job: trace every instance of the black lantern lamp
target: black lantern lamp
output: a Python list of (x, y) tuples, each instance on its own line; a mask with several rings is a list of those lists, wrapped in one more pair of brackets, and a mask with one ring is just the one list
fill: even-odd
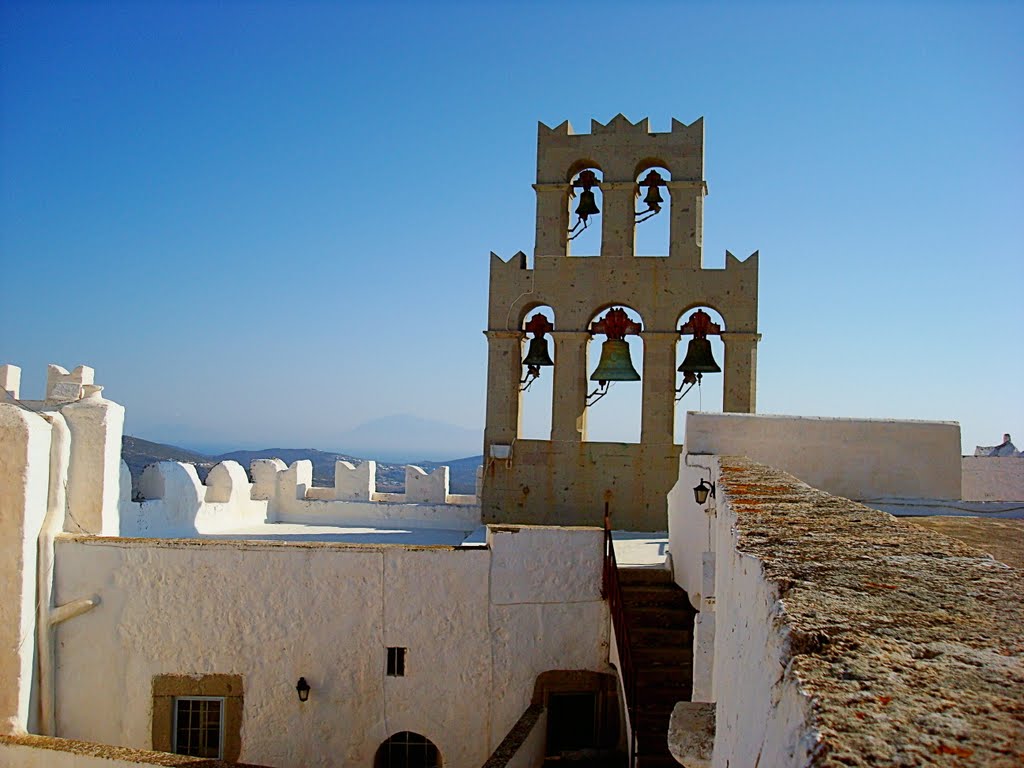
[(300, 677), (296, 685), (296, 689), (300, 703), (308, 701), (311, 688), (310, 686), (304, 677)]
[(714, 499), (716, 492), (716, 487), (715, 483), (708, 483), (706, 479), (701, 479), (700, 483), (693, 488), (694, 496), (696, 502), (698, 506), (703, 506), (707, 501), (709, 496)]

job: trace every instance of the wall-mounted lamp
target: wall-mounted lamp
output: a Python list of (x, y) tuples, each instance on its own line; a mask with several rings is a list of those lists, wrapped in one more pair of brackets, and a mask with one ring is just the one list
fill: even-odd
[(664, 201), (659, 191), (659, 187), (665, 185), (665, 181), (657, 171), (652, 169), (643, 180), (638, 183), (638, 187), (648, 187), (644, 202), (647, 206), (647, 210), (635, 212), (636, 224), (647, 220), (661, 211), (661, 205)]
[(706, 503), (709, 496), (714, 498), (716, 494), (716, 487), (715, 483), (708, 483), (706, 479), (701, 479), (700, 483), (693, 488), (694, 496), (696, 502), (699, 507)]
[(599, 387), (587, 395), (586, 406), (592, 405), (607, 393), (609, 382), (622, 381), (639, 381), (641, 377), (632, 364), (628, 342), (623, 338), (627, 335), (638, 335), (642, 329), (642, 325), (631, 320), (622, 308), (613, 308), (607, 312), (603, 318), (591, 325), (590, 334), (603, 333), (608, 338), (603, 342), (601, 356), (597, 367), (589, 379), (598, 382)]
[(694, 338), (689, 341), (685, 358), (677, 370), (684, 374), (682, 383), (676, 391), (681, 393), (676, 400), (681, 400), (695, 384), (699, 385), (705, 373), (720, 373), (721, 369), (713, 357), (710, 341), (707, 338), (708, 334), (721, 334), (721, 326), (711, 321), (710, 315), (698, 308), (679, 329), (680, 335), (692, 334)]
[(530, 342), (527, 354), (522, 363), (527, 369), (527, 373), (520, 382), (520, 391), (525, 392), (540, 375), (542, 367), (549, 367), (554, 365), (548, 350), (548, 340), (543, 336), (553, 330), (553, 326), (544, 315), (538, 313), (534, 315), (524, 327), (526, 331), (534, 334), (534, 338)]
[(296, 685), (296, 689), (300, 703), (308, 701), (311, 688), (310, 686), (304, 677), (300, 677)]
[(582, 224), (582, 228), (568, 239), (573, 240), (588, 226), (588, 217), (600, 213), (594, 193), (591, 191), (592, 187), (599, 187), (600, 183), (593, 171), (584, 169), (570, 186), (570, 193), (574, 194), (576, 188), (582, 188), (580, 195), (580, 201), (575, 212), (578, 218), (576, 224), (567, 232), (572, 233)]
[(715, 482), (710, 483), (701, 477), (699, 485), (693, 485), (693, 499), (697, 504), (697, 506), (702, 506), (708, 501), (708, 497), (715, 498)]

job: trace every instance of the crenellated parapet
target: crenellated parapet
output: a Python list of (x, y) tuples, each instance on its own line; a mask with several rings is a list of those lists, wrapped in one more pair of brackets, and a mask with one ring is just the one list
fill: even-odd
[(602, 257), (621, 258), (635, 256), (635, 208), (641, 174), (657, 168), (665, 181), (662, 188), (672, 200), (668, 258), (695, 267), (701, 264), (703, 204), (707, 189), (704, 173), (704, 125), (702, 117), (687, 125), (673, 118), (670, 132), (651, 132), (647, 117), (634, 124), (620, 113), (607, 123), (592, 120), (590, 134), (576, 134), (567, 120), (553, 129), (540, 122), (538, 129), (536, 190), (537, 204), (535, 256), (571, 256), (571, 241), (568, 235), (571, 207), (576, 197), (575, 177), (582, 171), (592, 172), (604, 199), (600, 216)]
[(693, 269), (658, 258), (618, 260), (535, 257), (533, 269), (528, 268), (525, 254), (518, 252), (506, 261), (492, 252), (490, 258), (490, 292), (488, 331), (519, 331), (529, 312), (539, 306), (550, 306), (554, 312), (556, 331), (587, 331), (594, 316), (611, 305), (625, 305), (639, 313), (647, 330), (673, 332), (682, 315), (697, 306), (710, 307), (721, 315), (729, 332), (757, 332), (759, 252), (755, 251), (742, 261), (727, 251), (724, 269)]
[[(140, 502), (131, 502), (124, 493), (120, 501), (122, 536), (187, 537), (246, 531), (266, 523), (301, 523), (344, 526), (463, 528), (469, 530), (480, 524), (478, 496), (449, 493), (449, 467), (442, 466), (429, 473), (416, 466), (407, 467), (405, 493), (383, 493), (376, 490), (374, 461), (355, 464), (338, 461), (334, 486), (314, 487), (310, 460), (298, 460), (289, 465), (278, 459), (255, 459), (250, 466), (251, 482), (240, 464), (229, 460), (213, 466), (203, 484), (194, 465), (178, 462), (159, 462), (146, 467), (139, 482)], [(131, 488), (127, 465), (121, 465), (126, 487)]]
[(704, 122), (701, 117), (688, 124), (672, 119), (670, 132), (651, 132), (648, 118), (643, 118), (634, 123), (620, 113), (606, 123), (591, 119), (591, 133), (576, 133), (568, 119), (552, 129), (541, 122), (538, 126), (537, 183), (564, 183), (582, 167), (592, 166), (601, 170), (607, 180), (632, 181), (638, 174), (655, 165), (669, 169), (673, 179), (703, 182)]

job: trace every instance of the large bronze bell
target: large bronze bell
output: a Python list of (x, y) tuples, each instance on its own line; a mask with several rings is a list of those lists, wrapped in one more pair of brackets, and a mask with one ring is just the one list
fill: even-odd
[(648, 210), (659, 211), (661, 206), (664, 201), (660, 193), (658, 185), (653, 185), (647, 188), (648, 190), (643, 202), (647, 205)]
[(641, 377), (632, 364), (628, 342), (623, 339), (609, 339), (603, 342), (600, 360), (597, 367), (589, 379), (598, 382), (621, 381), (639, 381)]
[(553, 366), (554, 363), (549, 354), (548, 343), (548, 339), (541, 337), (536, 337), (530, 340), (527, 354), (521, 364), (532, 367), (546, 367)]
[(713, 357), (710, 341), (706, 338), (694, 338), (689, 341), (686, 357), (677, 370), (687, 374), (720, 373), (721, 369)]
[(580, 194), (579, 203), (575, 212), (577, 216), (584, 221), (591, 215), (600, 213), (596, 203), (595, 194), (589, 189), (584, 189)]

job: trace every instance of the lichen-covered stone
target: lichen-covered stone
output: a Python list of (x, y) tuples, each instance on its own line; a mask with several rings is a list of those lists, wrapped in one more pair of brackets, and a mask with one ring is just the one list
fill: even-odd
[(1024, 574), (965, 544), (813, 488), (780, 471), (736, 457), (721, 458), (719, 491), (735, 512), (737, 550), (759, 560), (766, 580), (776, 588), (781, 609), (778, 630), (788, 636), (784, 666), (809, 698), (808, 728), (815, 732), (814, 766), (906, 766), (939, 765), (1018, 766), (1024, 763)]

